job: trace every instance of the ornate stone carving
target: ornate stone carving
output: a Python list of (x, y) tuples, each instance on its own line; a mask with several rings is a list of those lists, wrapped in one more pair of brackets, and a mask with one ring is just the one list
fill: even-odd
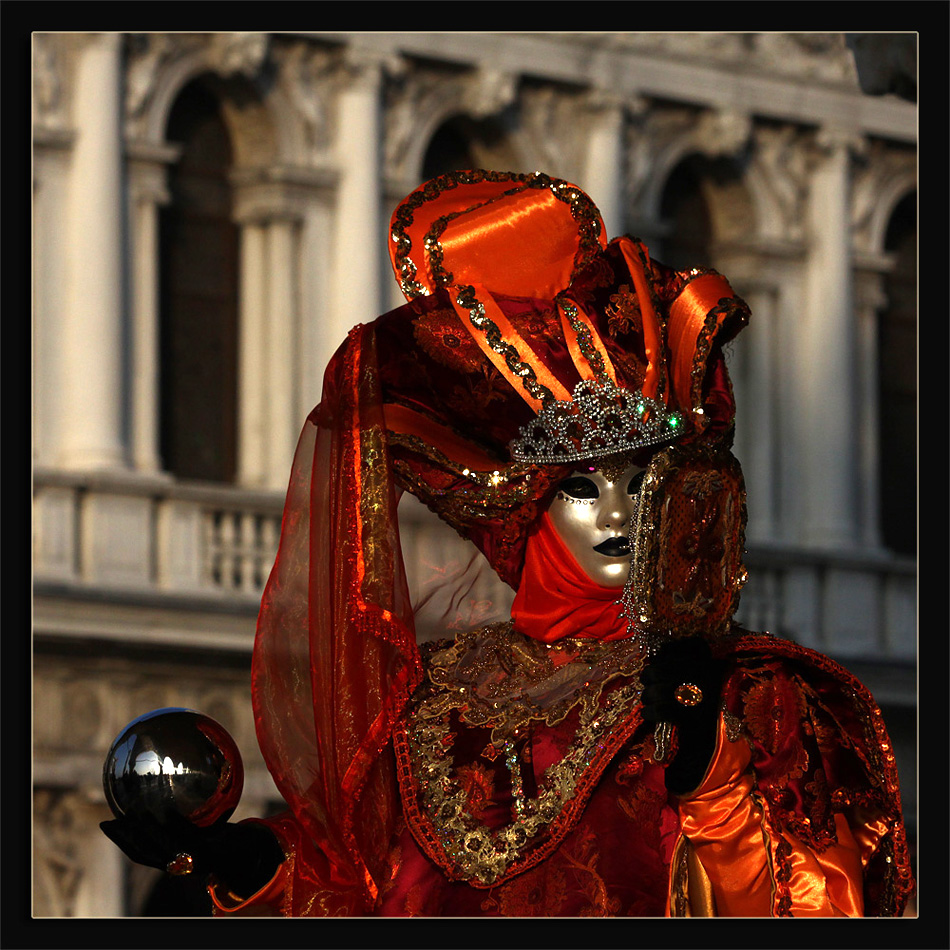
[(40, 788), (33, 791), (33, 859), (34, 912), (41, 916), (67, 917), (72, 915), (77, 895), (83, 878), (84, 858), (81, 842), (85, 804), (75, 792), (58, 789)]
[(464, 84), (463, 102), (466, 110), (476, 118), (484, 118), (498, 113), (515, 101), (518, 87), (518, 77), (516, 73), (486, 67), (476, 71)]
[(752, 132), (752, 121), (749, 114), (727, 109), (702, 112), (695, 126), (692, 138), (697, 150), (710, 157), (715, 157), (735, 155), (741, 152), (749, 142)]
[(457, 75), (411, 66), (397, 79), (386, 84), (384, 89), (383, 136), (384, 168), (387, 176), (395, 179), (412, 178), (414, 169), (409, 169), (417, 152), (422, 122), (431, 127), (433, 115), (442, 115), (447, 103), (451, 104), (460, 100), (462, 95), (461, 81)]
[(194, 38), (164, 33), (133, 34), (128, 37), (126, 46), (125, 93), (125, 107), (126, 121), (132, 125), (143, 116), (154, 92), (158, 73), (167, 62), (196, 45)]
[(333, 49), (304, 42), (295, 42), (285, 46), (274, 46), (273, 57), (278, 66), (277, 82), (299, 119), (303, 130), (307, 155), (314, 161), (329, 153), (334, 133), (334, 103), (333, 92), (336, 81), (335, 77), (340, 68), (340, 53)]
[(760, 192), (764, 193), (759, 205), (764, 209), (768, 209), (762, 229), (767, 235), (789, 241), (800, 241), (803, 236), (804, 203), (808, 187), (808, 164), (801, 131), (791, 125), (775, 126), (757, 126), (754, 135), (753, 168), (761, 183)]
[(241, 32), (239, 33), (210, 33), (209, 63), (219, 75), (227, 77), (239, 74), (251, 79), (258, 75), (267, 55), (269, 44), (269, 33)]
[(126, 35), (125, 102), (126, 133), (130, 138), (148, 140), (150, 130), (157, 135), (154, 125), (148, 122), (152, 106), (177, 93), (184, 82), (203, 71), (212, 72), (223, 78), (242, 77), (247, 80), (258, 80), (267, 60), (270, 43), (269, 33), (135, 33)]
[(552, 173), (575, 182), (582, 177), (586, 156), (584, 131), (587, 123), (595, 120), (597, 110), (604, 108), (607, 100), (586, 98), (551, 86), (531, 86), (522, 90), (519, 100), (520, 134), (533, 153), (534, 161), (531, 168), (552, 168)]
[(917, 153), (910, 149), (898, 149), (884, 142), (877, 141), (869, 144), (862, 161), (855, 170), (852, 186), (852, 224), (855, 250), (860, 253), (875, 255), (882, 253), (888, 224), (895, 207), (900, 200), (917, 188)]
[(41, 125), (56, 125), (62, 122), (63, 81), (61, 74), (62, 66), (54, 35), (38, 33), (33, 35), (32, 65), (34, 124)]

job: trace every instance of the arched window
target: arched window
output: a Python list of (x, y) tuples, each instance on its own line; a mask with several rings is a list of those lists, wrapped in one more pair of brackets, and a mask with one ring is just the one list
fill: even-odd
[(171, 112), (166, 138), (182, 147), (181, 158), (169, 173), (171, 200), (161, 216), (161, 368), (160, 372), (161, 404), (160, 446), (165, 469), (180, 478), (232, 482), (236, 471), (238, 312), (238, 232), (231, 219), (232, 194), (228, 176), (232, 158), (229, 135), (221, 117), (219, 100), (199, 79), (183, 89)]
[(661, 197), (660, 216), (665, 231), (660, 252), (657, 256), (666, 265), (679, 270), (709, 265), (712, 228), (710, 211), (703, 188), (704, 160), (697, 156), (689, 156), (674, 168), (667, 181)]
[(423, 160), (422, 181), (453, 171), (480, 168), (501, 171), (517, 171), (518, 160), (511, 147), (503, 115), (477, 120), (462, 114), (448, 119), (437, 129), (428, 146)]
[(456, 121), (450, 121), (439, 127), (428, 146), (424, 159), (423, 170), (423, 180), (427, 181), (432, 178), (451, 171), (468, 169), (476, 167), (476, 161), (470, 149), (468, 140)]
[(896, 206), (885, 237), (885, 250), (893, 257), (894, 267), (884, 283), (888, 304), (879, 321), (878, 330), (879, 361), (878, 372), (880, 416), (880, 443), (881, 531), (884, 545), (899, 554), (915, 554), (917, 541), (916, 519), (917, 411), (916, 349), (917, 345), (917, 227), (916, 194), (909, 194)]

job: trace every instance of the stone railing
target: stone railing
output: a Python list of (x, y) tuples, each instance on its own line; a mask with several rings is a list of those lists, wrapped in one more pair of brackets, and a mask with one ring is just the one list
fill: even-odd
[(868, 553), (819, 552), (782, 546), (751, 545), (745, 558), (750, 580), (743, 591), (736, 619), (749, 629), (766, 630), (841, 659), (854, 659), (914, 664), (916, 657), (916, 610), (917, 576), (915, 560)]
[(109, 475), (76, 475), (60, 472), (34, 473), (34, 581), (40, 584), (92, 587), (108, 590), (223, 597), (251, 602), (258, 600), (276, 554), (283, 498), (279, 493), (250, 491), (220, 485), (180, 484), (167, 479)]
[[(277, 550), (282, 499), (279, 493), (250, 491), (220, 485), (180, 484), (170, 480), (41, 472), (34, 478), (34, 578), (39, 584), (121, 591), (196, 596), (251, 604), (258, 600)], [(916, 656), (916, 567), (913, 560), (861, 553), (819, 552), (782, 546), (753, 545), (745, 557), (750, 579), (742, 594), (737, 619), (747, 628), (772, 632), (840, 658), (913, 664)], [(447, 570), (470, 585), (465, 601), (450, 605), (455, 621), (490, 619), (507, 609), (512, 593), (483, 565), (472, 560), (470, 547), (409, 497), (400, 507), (404, 552), (414, 601), (426, 597), (429, 585)], [(447, 618), (446, 608), (439, 608), (438, 616)]]

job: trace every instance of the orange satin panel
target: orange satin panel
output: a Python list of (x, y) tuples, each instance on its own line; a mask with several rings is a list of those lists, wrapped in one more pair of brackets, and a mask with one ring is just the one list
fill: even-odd
[[(483, 305), (486, 316), (493, 322), (500, 332), (502, 340), (517, 351), (519, 359), (533, 369), (537, 380), (557, 401), (568, 401), (572, 397), (568, 391), (536, 355), (528, 344), (513, 326), (485, 289), (475, 285), (477, 300)], [(486, 333), (471, 325), (470, 312), (453, 297), (452, 303), (465, 327), (490, 361), (535, 413), (540, 413), (543, 403), (528, 392), (521, 378), (512, 372), (503, 356), (492, 349)]]
[(545, 188), (534, 188), (498, 198), (452, 221), (444, 230), (439, 240), (443, 253), (442, 268), (451, 275), (454, 286), (485, 283), (485, 275), (491, 274), (490, 289), (502, 295), (539, 297), (550, 299), (570, 284), (578, 248), (578, 225), (573, 217), (570, 205)]
[[(404, 233), (411, 243), (410, 258), (416, 269), (415, 280), (424, 286), (428, 293), (432, 293), (439, 285), (429, 272), (428, 261), (425, 251), (425, 236), (432, 223), (440, 218), (460, 213), (471, 207), (477, 206), (493, 200), (504, 190), (518, 187), (518, 183), (513, 176), (501, 182), (488, 180), (466, 184), (462, 187), (447, 189), (427, 199), (424, 204), (425, 212), (415, 216), (413, 221), (404, 229)], [(400, 275), (396, 260), (397, 252), (396, 242), (389, 240), (389, 253), (398, 283)], [(391, 226), (397, 221), (394, 215)]]
[(626, 237), (617, 240), (633, 280), (642, 318), (643, 340), (647, 363), (642, 390), (643, 394), (651, 398), (656, 398), (660, 389), (661, 375), (661, 368), (664, 358), (660, 325), (653, 304), (653, 300), (643, 267), (636, 250), (636, 245)]
[(854, 828), (854, 837), (860, 849), (862, 864), (866, 865), (870, 857), (878, 848), (881, 840), (889, 833), (889, 822), (884, 818), (879, 818), (875, 820), (866, 819)]
[[(667, 329), (670, 351), (674, 355), (670, 367), (671, 387), (678, 405), (688, 410), (700, 407), (703, 376), (694, 377), (694, 361), (708, 314), (722, 298), (732, 298), (734, 294), (728, 282), (718, 274), (708, 274), (691, 280), (671, 305)], [(705, 360), (701, 363), (705, 369)]]
[(791, 876), (788, 883), (793, 917), (817, 917), (836, 916), (863, 917), (863, 885), (862, 866), (859, 849), (843, 815), (837, 814), (836, 819), (837, 843), (820, 853), (807, 848), (788, 832), (784, 832), (784, 838), (793, 848), (788, 860), (791, 866)]

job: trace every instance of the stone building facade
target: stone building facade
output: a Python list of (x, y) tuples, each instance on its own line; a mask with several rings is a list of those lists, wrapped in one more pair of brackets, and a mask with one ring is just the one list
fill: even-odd
[[(397, 201), (429, 176), (463, 166), (545, 172), (581, 184), (602, 209), (609, 235), (634, 233), (665, 263), (719, 268), (751, 305), (754, 321), (729, 354), (739, 404), (737, 448), (749, 484), (748, 584), (738, 619), (827, 652), (863, 678), (881, 703), (895, 739), (910, 829), (915, 823), (916, 583), (916, 105), (906, 96), (864, 94), (845, 34), (429, 33), (36, 33), (33, 37), (33, 914), (41, 917), (157, 914), (156, 874), (131, 865), (96, 827), (109, 816), (99, 778), (107, 747), (128, 720), (161, 705), (197, 708), (224, 723), (242, 748), (248, 777), (237, 818), (279, 810), (281, 803), (257, 751), (249, 698), (249, 667), (258, 599), (276, 549), (283, 492), (299, 427), (319, 398), (323, 367), (350, 327), (402, 302), (388, 265), (385, 228)], [(457, 560), (457, 542), (407, 501), (404, 514), (408, 566), (419, 590), (427, 563)], [(485, 579), (479, 597), (501, 604), (509, 594)]]

